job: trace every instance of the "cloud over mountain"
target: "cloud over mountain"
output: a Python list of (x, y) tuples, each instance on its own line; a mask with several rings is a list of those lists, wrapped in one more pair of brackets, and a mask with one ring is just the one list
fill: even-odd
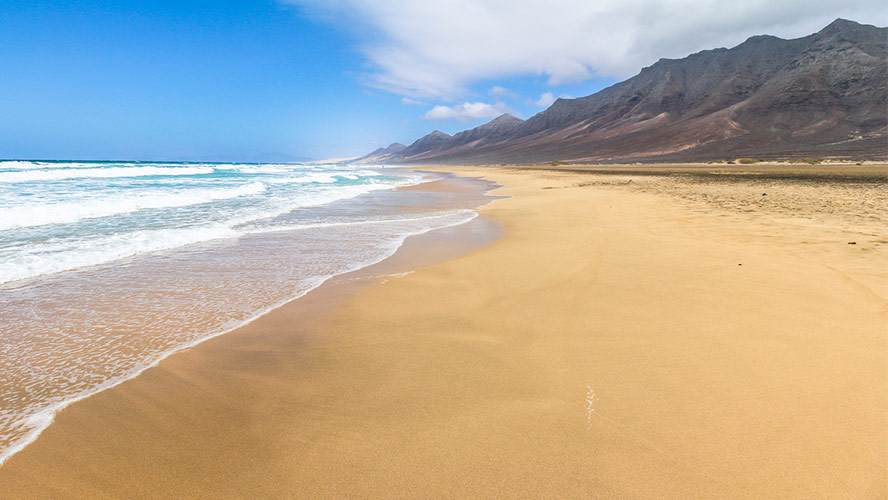
[(503, 103), (497, 103), (491, 104), (480, 102), (466, 102), (452, 106), (438, 105), (434, 107), (422, 117), (427, 120), (440, 120), (451, 119), (464, 120), (487, 119), (496, 117), (506, 112), (507, 106)]
[(537, 106), (546, 108), (550, 106), (555, 100), (555, 95), (551, 92), (544, 92), (540, 97), (535, 103)]
[(720, 0), (542, 0), (439, 0), (433, 3), (411, 0), (282, 0), (302, 7), (307, 12), (357, 35), (360, 50), (373, 66), (366, 76), (366, 84), (405, 96), (456, 100), (467, 95), (469, 86), (477, 81), (531, 74), (544, 75), (551, 85), (585, 80), (593, 76), (628, 77), (662, 57), (681, 57), (705, 48), (736, 45), (752, 34), (764, 32), (791, 38), (810, 33), (838, 16), (883, 24), (888, 20), (883, 0), (804, 0), (724, 2)]

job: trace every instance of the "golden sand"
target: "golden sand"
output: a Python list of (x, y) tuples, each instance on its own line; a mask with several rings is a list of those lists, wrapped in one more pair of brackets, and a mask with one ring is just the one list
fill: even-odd
[[(0, 497), (7, 498), (738, 498), (886, 498), (888, 453), (888, 240), (883, 233), (843, 225), (845, 214), (832, 218), (813, 202), (745, 206), (736, 189), (673, 180), (673, 184), (589, 173), (455, 169), (466, 175), (483, 175), (505, 186), (495, 194), (512, 196), (481, 209), (483, 214), (503, 225), (503, 238), (466, 255), (422, 267), (404, 277), (371, 276), (367, 286), (350, 286), (346, 279), (325, 287), (242, 328), (171, 357), (135, 379), (67, 408), (38, 440), (0, 468)], [(804, 189), (780, 185), (777, 192), (804, 194)]]

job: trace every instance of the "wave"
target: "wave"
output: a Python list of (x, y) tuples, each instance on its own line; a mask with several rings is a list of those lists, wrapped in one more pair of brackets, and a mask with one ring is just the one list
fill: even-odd
[(228, 164), (220, 164), (197, 162), (148, 162), (130, 161), (112, 162), (44, 161), (20, 160), (5, 160), (0, 162), (0, 169), (17, 169), (21, 170), (46, 169), (93, 168), (126, 167), (210, 167), (233, 168)]
[(50, 164), (43, 162), (36, 162), (20, 160), (6, 160), (4, 161), (0, 161), (0, 169), (24, 169), (47, 168)]
[[(288, 222), (274, 219), (301, 208), (320, 206), (372, 192), (422, 182), (423, 175), (407, 173), (383, 177), (371, 170), (337, 170), (324, 172), (291, 172), (300, 176), (295, 178), (267, 177), (236, 187), (208, 188), (216, 178), (201, 178), (200, 187), (181, 188), (177, 186), (152, 192), (136, 188), (125, 191), (116, 188), (106, 195), (90, 188), (81, 199), (72, 198), (73, 192), (60, 193), (61, 197), (41, 192), (38, 200), (7, 204), (0, 209), (0, 231), (37, 227), (41, 233), (49, 233), (44, 241), (29, 238), (15, 242), (16, 233), (7, 233), (15, 244), (0, 250), (0, 284), (105, 264), (144, 253), (170, 249), (211, 240), (237, 237), (245, 233), (267, 231)], [(111, 217), (140, 211), (197, 205), (245, 196), (245, 201), (224, 209), (210, 205), (171, 222), (179, 225), (165, 230), (143, 225), (138, 218), (123, 220), (129, 227), (121, 227), (116, 234), (96, 233), (88, 226), (78, 227), (75, 237), (67, 228), (60, 234), (50, 227), (103, 218), (109, 223), (117, 223)], [(17, 175), (20, 182), (25, 175), (80, 177), (126, 175), (132, 176), (164, 174), (183, 175), (230, 169), (228, 165), (209, 166), (205, 164), (174, 167), (145, 166), (0, 172), (0, 177)], [(174, 176), (150, 181), (166, 184)], [(356, 182), (354, 175), (370, 177)], [(114, 227), (102, 221), (103, 228)], [(183, 179), (187, 185), (195, 182)], [(291, 189), (281, 184), (293, 184)]]
[(234, 188), (208, 189), (192, 189), (177, 193), (116, 196), (82, 201), (45, 204), (22, 205), (15, 207), (0, 209), (0, 230), (56, 224), (74, 223), (80, 220), (118, 215), (148, 209), (183, 207), (262, 193), (268, 188), (261, 182), (253, 182)]
[(322, 174), (318, 173), (314, 173), (296, 177), (270, 180), (270, 182), (278, 184), (306, 184), (310, 183), (325, 184), (332, 184), (338, 182), (339, 180), (336, 175), (326, 173)]
[(112, 178), (154, 176), (182, 176), (213, 173), (215, 168), (204, 166), (172, 167), (142, 166), (135, 166), (131, 167), (68, 168), (28, 170), (9, 172), (0, 172), (0, 183), (13, 183), (49, 181), (84, 178)]
[[(38, 161), (14, 160), (0, 162), (0, 169), (16, 169), (23, 170), (46, 169), (90, 168), (106, 168), (112, 166), (139, 166), (140, 164), (136, 162), (108, 163), (106, 162), (60, 162)], [(151, 163), (145, 165), (154, 166), (194, 166), (192, 165), (152, 163)]]
[[(257, 226), (249, 224), (264, 220), (268, 221), (299, 208), (317, 206), (351, 198), (377, 190), (388, 189), (416, 181), (409, 179), (397, 183), (381, 184), (361, 184), (346, 186), (333, 190), (311, 193), (281, 199), (279, 204), (239, 211), (226, 221), (212, 224), (174, 229), (142, 230), (94, 238), (79, 238), (50, 241), (40, 244), (30, 244), (0, 262), (0, 284), (104, 264), (146, 253), (177, 248), (188, 245), (222, 239), (235, 238), (247, 233), (273, 231), (274, 225)], [(244, 187), (263, 184), (258, 182)]]
[(291, 172), (293, 168), (299, 168), (299, 165), (273, 164), (234, 164), (232, 165), (226, 165), (220, 168), (235, 170), (241, 172), (250, 174), (255, 173), (284, 173)]
[(177, 229), (143, 230), (84, 240), (64, 240), (32, 246), (27, 250), (5, 259), (0, 265), (0, 284), (102, 264), (149, 252), (160, 251), (212, 240), (237, 237), (241, 234), (225, 224), (213, 224), (204, 226)]
[(268, 179), (268, 182), (279, 184), (307, 184), (311, 183), (320, 184), (332, 184), (344, 180), (354, 181), (363, 178), (380, 176), (381, 174), (370, 171), (366, 172), (361, 171), (357, 172), (338, 172), (316, 173), (311, 173), (297, 177), (272, 179)]
[[(272, 207), (246, 212), (241, 216), (230, 221), (237, 227), (264, 220), (269, 220), (301, 208), (320, 206), (335, 202), (352, 198), (378, 190), (393, 189), (399, 187), (418, 183), (417, 178), (406, 178), (398, 182), (381, 183), (371, 182), (363, 184), (355, 184), (340, 186), (327, 190), (305, 193), (297, 197), (290, 197), (283, 200), (281, 204)], [(265, 182), (273, 182), (272, 179)]]

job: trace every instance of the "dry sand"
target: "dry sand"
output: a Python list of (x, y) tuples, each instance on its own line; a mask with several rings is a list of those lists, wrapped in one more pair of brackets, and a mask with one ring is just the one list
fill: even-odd
[[(746, 199), (744, 188), (761, 198), (760, 184), (713, 185), (690, 178), (651, 183), (632, 176), (494, 169), (454, 169), (466, 175), (482, 175), (506, 186), (496, 194), (513, 196), (483, 208), (482, 214), (502, 224), (504, 236), (490, 245), (396, 278), (365, 272), (361, 287), (343, 278), (236, 331), (171, 357), (133, 380), (67, 408), (35, 443), (0, 467), (0, 497), (7, 498), (748, 498), (886, 498), (888, 451), (888, 241), (879, 194), (886, 188), (774, 184), (768, 197), (798, 197), (769, 205)], [(433, 238), (398, 253), (382, 274), (393, 271), (447, 246), (445, 238)], [(863, 200), (875, 197), (875, 212), (848, 215), (823, 210), (825, 196), (841, 207), (848, 190)]]

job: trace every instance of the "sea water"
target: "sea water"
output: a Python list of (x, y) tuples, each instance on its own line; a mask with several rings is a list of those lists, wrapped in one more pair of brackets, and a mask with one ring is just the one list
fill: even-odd
[(427, 173), (343, 165), (276, 164), (4, 161), (0, 163), (0, 463), (32, 441), (63, 406), (132, 377), (176, 351), (239, 326), (321, 284), (330, 277), (375, 263), (394, 253), (407, 236), (470, 221), (482, 201), (479, 195), (456, 200), (453, 194), (394, 190), (430, 179)]

